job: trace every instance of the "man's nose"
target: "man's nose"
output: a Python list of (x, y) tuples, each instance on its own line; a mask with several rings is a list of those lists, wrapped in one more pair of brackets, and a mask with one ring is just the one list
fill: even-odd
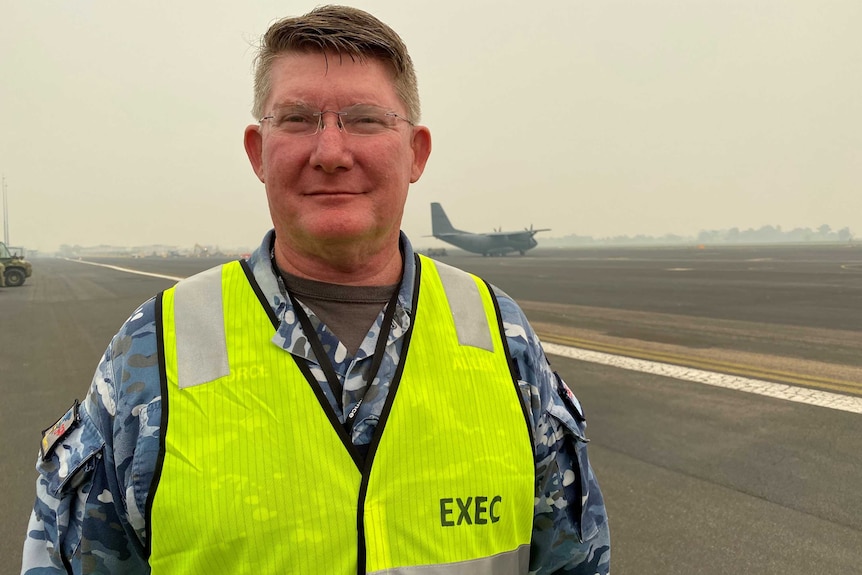
[(339, 170), (350, 169), (353, 165), (353, 155), (348, 141), (349, 137), (341, 128), (339, 116), (335, 113), (331, 114), (324, 112), (320, 117), (321, 124), (318, 132), (315, 136), (316, 142), (309, 161), (314, 167), (322, 170), (327, 173), (333, 173)]

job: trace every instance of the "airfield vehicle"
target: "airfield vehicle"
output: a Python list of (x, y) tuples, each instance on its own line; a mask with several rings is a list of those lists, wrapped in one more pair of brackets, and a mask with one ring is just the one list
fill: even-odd
[(4, 242), (0, 242), (0, 263), (5, 269), (2, 271), (5, 287), (17, 287), (23, 285), (27, 277), (30, 277), (32, 273), (32, 265), (16, 252), (11, 252)]

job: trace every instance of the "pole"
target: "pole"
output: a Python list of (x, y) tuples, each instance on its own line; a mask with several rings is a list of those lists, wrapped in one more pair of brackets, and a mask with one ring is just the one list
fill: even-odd
[(8, 214), (7, 191), (5, 176), (4, 174), (2, 177), (2, 197), (3, 211), (4, 233), (4, 242), (7, 247), (9, 244), (9, 225)]

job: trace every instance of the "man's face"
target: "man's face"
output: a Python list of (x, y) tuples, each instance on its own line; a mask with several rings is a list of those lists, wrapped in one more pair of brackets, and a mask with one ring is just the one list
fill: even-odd
[[(269, 121), (247, 127), (245, 137), (246, 149), (255, 172), (264, 183), (278, 243), (305, 254), (319, 254), (334, 246), (363, 245), (370, 250), (396, 244), (409, 184), (419, 180), (430, 152), (430, 135), (425, 127), (414, 127), (401, 119), (379, 134), (360, 136), (339, 131), (335, 114), (324, 114), (324, 129), (313, 135), (296, 135), (280, 131)], [(275, 59), (270, 73), (272, 89), (264, 108), (266, 116), (275, 108), (291, 105), (303, 105), (315, 111), (339, 111), (357, 104), (373, 105), (406, 117), (407, 113), (392, 84), (390, 72), (384, 64), (371, 58), (362, 62), (330, 53), (285, 54)]]

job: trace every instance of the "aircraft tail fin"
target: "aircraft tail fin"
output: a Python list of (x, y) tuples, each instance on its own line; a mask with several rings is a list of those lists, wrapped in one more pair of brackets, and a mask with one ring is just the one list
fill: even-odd
[(436, 236), (443, 234), (457, 232), (449, 220), (441, 204), (435, 202), (431, 204), (432, 226), (432, 235)]

